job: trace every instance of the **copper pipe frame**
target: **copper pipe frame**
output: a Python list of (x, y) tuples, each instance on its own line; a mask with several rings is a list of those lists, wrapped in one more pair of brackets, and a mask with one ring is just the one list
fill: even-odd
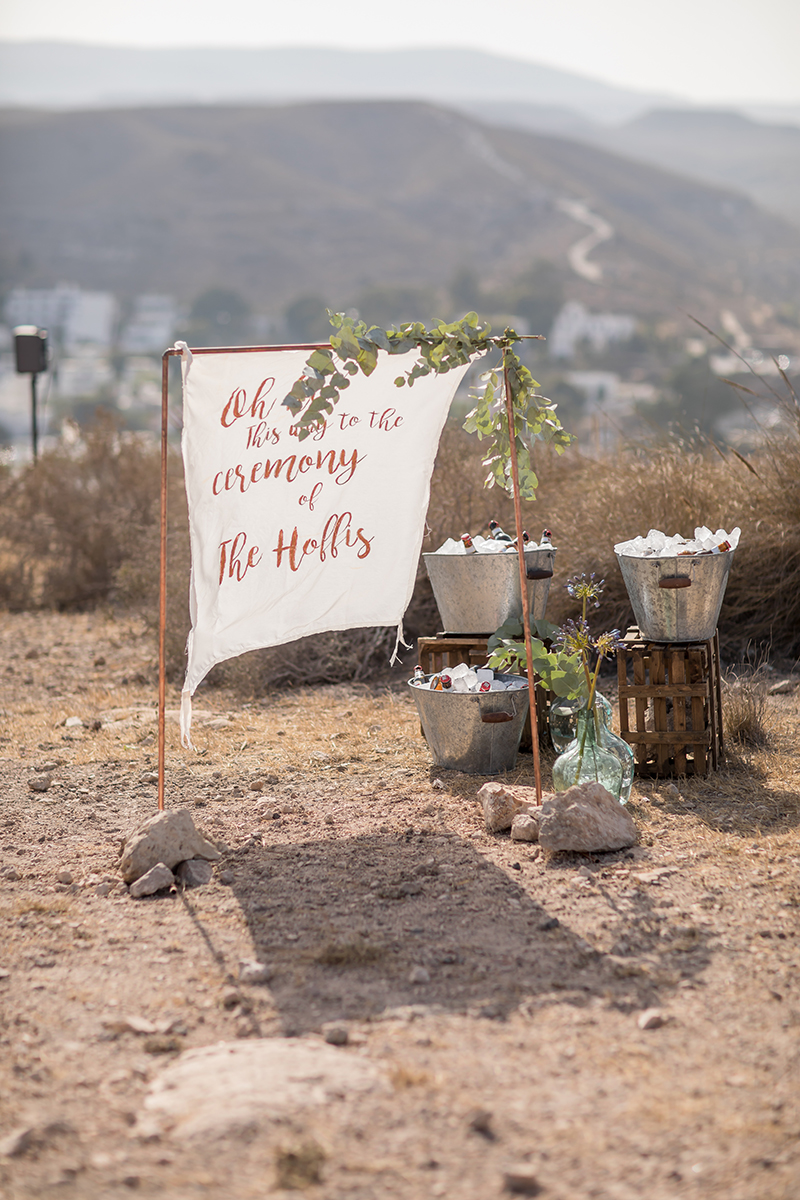
[[(162, 354), (161, 453), (160, 501), (159, 614), (158, 665), (158, 811), (164, 811), (165, 787), (165, 738), (166, 670), (165, 649), (166, 615), (167, 515), (169, 385), (169, 359), (181, 356), (182, 350), (172, 346)], [(537, 801), (541, 799), (541, 786), (537, 720), (531, 662), (530, 633), (526, 610), (527, 584), (524, 563), (524, 551), (519, 551), (521, 592), (523, 599), (523, 621), (528, 659), (528, 677)], [(330, 342), (319, 343), (285, 344), (268, 346), (226, 347), (206, 347), (190, 348), (191, 356), (222, 353), (258, 353), (267, 351), (330, 350)], [(517, 464), (514, 452), (513, 416), (507, 379), (504, 349), (503, 354), (506, 398), (512, 453), (512, 471), (518, 547), (522, 546), (522, 525)], [(541, 335), (533, 335), (528, 340), (538, 340)]]
[(507, 348), (503, 348), (503, 368), (505, 400), (509, 434), (514, 506), (516, 529), (522, 611), (522, 621), (526, 655), (529, 703), (532, 739), (533, 761), (537, 804), (541, 804), (542, 791), (538, 725), (534, 674), (532, 664), (532, 651), (529, 613), (527, 580), (525, 562), (518, 465), (517, 461), (515, 439), (515, 423), (507, 367)]

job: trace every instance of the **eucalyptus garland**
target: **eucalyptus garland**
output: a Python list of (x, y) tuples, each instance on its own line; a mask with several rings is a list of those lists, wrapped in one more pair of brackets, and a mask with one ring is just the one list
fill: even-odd
[(481, 376), (484, 389), (473, 397), (477, 402), (465, 419), (464, 430), (492, 440), (483, 461), (488, 470), (485, 484), (512, 492), (511, 447), (504, 396), (504, 371), (508, 382), (514, 417), (514, 446), (518, 465), (521, 499), (534, 500), (538, 481), (529, 457), (533, 440), (552, 444), (560, 455), (574, 439), (562, 427), (554, 404), (535, 390), (540, 387), (513, 347), (524, 338), (508, 327), (499, 335), (491, 336), (491, 326), (472, 312), (453, 323), (437, 322), (429, 330), (422, 322), (410, 323), (388, 330), (328, 311), (334, 331), (330, 338), (330, 348), (313, 350), (300, 377), (282, 402), (294, 415), (300, 441), (324, 423), (359, 370), (367, 377), (375, 370), (380, 350), (396, 356), (417, 349), (419, 357), (410, 370), (394, 379), (396, 387), (412, 386), (416, 380), (432, 373), (443, 374), (491, 351), (500, 351), (501, 361)]

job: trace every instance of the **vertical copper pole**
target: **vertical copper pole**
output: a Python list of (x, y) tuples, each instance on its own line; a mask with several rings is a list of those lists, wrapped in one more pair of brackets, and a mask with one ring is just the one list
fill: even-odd
[(169, 363), (169, 351), (162, 356), (161, 454), (160, 513), (159, 617), (158, 668), (159, 672), (158, 695), (158, 811), (164, 811), (165, 777), (165, 716), (166, 694), (165, 633), (166, 621), (167, 503), (167, 458)]
[(525, 563), (519, 477), (515, 441), (515, 423), (507, 367), (506, 348), (503, 348), (503, 361), (504, 386), (509, 434), (517, 544), (520, 584), (522, 603), (522, 620), (526, 653), (533, 761), (537, 803), (541, 803), (542, 793), (538, 727), (535, 684), (532, 663), (532, 651), (528, 599), (527, 579)]

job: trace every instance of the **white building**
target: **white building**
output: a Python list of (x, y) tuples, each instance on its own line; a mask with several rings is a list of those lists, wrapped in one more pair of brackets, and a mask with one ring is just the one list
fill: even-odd
[(557, 358), (570, 358), (574, 356), (578, 343), (586, 340), (595, 351), (603, 351), (610, 343), (628, 340), (635, 331), (636, 322), (634, 317), (626, 314), (602, 313), (591, 313), (578, 301), (567, 301), (555, 318), (548, 340), (548, 348), (551, 356)]
[(4, 313), (6, 322), (11, 326), (29, 323), (46, 329), (52, 342), (59, 343), (68, 354), (85, 347), (95, 347), (105, 351), (112, 345), (116, 331), (117, 303), (111, 292), (87, 292), (74, 285), (61, 284), (51, 289), (33, 289), (19, 288), (12, 290), (6, 302)]
[(57, 368), (57, 393), (59, 398), (70, 399), (95, 396), (102, 388), (111, 386), (114, 380), (113, 369), (108, 359), (90, 352), (79, 355), (62, 358)]
[(124, 353), (134, 355), (159, 354), (172, 345), (177, 323), (177, 305), (172, 296), (151, 294), (136, 297), (132, 318), (123, 331), (121, 339), (121, 348)]

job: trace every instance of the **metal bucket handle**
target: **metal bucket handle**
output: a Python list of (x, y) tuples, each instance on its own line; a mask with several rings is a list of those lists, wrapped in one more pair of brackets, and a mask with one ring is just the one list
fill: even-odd
[[(672, 575), (660, 575), (658, 581), (659, 588), (672, 590), (686, 588), (690, 587), (693, 579), (689, 576), (674, 574)], [(694, 560), (689, 565), (692, 573), (694, 569)]]
[(503, 710), (486, 712), (480, 710), (480, 702), (479, 705), (480, 714), (482, 723), (502, 723), (514, 720), (517, 712), (513, 697), (511, 697), (512, 713)]

